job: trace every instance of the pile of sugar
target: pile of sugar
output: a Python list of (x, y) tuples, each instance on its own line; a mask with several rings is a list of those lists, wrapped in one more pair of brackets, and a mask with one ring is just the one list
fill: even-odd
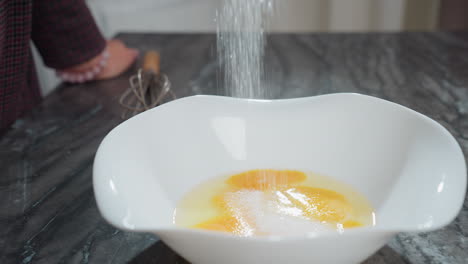
[(241, 231), (243, 236), (263, 235), (286, 236), (302, 235), (305, 233), (312, 233), (317, 234), (326, 232), (335, 231), (332, 227), (312, 219), (304, 217), (300, 209), (292, 206), (287, 206), (287, 201), (276, 202), (271, 195), (281, 195), (253, 190), (242, 190), (225, 194), (225, 201), (230, 212), (238, 221), (240, 226), (237, 230)]

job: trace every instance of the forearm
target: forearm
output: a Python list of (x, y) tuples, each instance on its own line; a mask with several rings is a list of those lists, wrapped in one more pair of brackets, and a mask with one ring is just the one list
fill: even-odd
[(33, 20), (32, 37), (34, 42), (41, 54), (46, 65), (56, 69), (65, 69), (86, 63), (94, 59), (101, 54), (107, 44), (96, 25), (92, 16), (84, 0), (35, 0), (33, 10)]

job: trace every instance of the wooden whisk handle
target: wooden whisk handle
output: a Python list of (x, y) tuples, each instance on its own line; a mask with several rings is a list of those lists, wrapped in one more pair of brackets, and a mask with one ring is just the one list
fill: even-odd
[(143, 68), (144, 71), (151, 71), (157, 74), (161, 73), (160, 72), (160, 55), (158, 52), (154, 51), (148, 51), (145, 55), (144, 57)]

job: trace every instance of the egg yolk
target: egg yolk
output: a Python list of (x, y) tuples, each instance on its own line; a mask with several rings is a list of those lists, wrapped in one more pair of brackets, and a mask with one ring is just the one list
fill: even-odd
[(242, 202), (232, 203), (230, 197), (237, 193), (248, 192), (262, 195), (267, 198), (269, 205), (280, 213), (285, 215), (296, 216), (343, 228), (355, 228), (363, 225), (359, 222), (349, 218), (353, 208), (346, 198), (346, 197), (337, 192), (331, 190), (320, 188), (299, 185), (306, 179), (306, 175), (302, 172), (289, 170), (254, 170), (234, 175), (227, 179), (226, 184), (230, 187), (212, 198), (212, 203), (219, 212), (219, 216), (213, 218), (198, 224), (193, 227), (197, 228), (216, 231), (227, 232), (243, 236), (249, 236), (257, 233), (255, 223), (246, 211), (241, 204), (250, 202)]
[(320, 221), (321, 222), (336, 223), (345, 220), (351, 209), (349, 204), (344, 196), (336, 192), (330, 190), (318, 188), (302, 186), (299, 186), (288, 190), (283, 193), (295, 206), (305, 212), (305, 215)]
[(354, 228), (363, 226), (362, 223), (356, 222), (358, 221), (349, 220), (347, 221), (346, 221), (342, 224), (343, 226), (343, 228)]
[(297, 171), (287, 170), (252, 170), (232, 176), (227, 180), (227, 184), (233, 187), (248, 189), (261, 190), (268, 190), (280, 188), (304, 181), (306, 177), (305, 173)]
[(243, 228), (238, 220), (238, 219), (233, 216), (227, 215), (223, 216), (220, 216), (198, 224), (194, 227), (197, 228), (210, 230), (217, 231), (221, 231), (239, 234), (239, 235), (243, 233)]

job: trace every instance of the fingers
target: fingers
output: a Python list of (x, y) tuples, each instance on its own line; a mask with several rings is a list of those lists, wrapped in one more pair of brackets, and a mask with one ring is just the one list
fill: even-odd
[(107, 65), (104, 69), (96, 78), (97, 80), (101, 80), (113, 78), (119, 75), (125, 71), (131, 66), (138, 56), (139, 54), (138, 50), (129, 48), (120, 40), (113, 39), (108, 41), (107, 46), (108, 51), (110, 56)]

